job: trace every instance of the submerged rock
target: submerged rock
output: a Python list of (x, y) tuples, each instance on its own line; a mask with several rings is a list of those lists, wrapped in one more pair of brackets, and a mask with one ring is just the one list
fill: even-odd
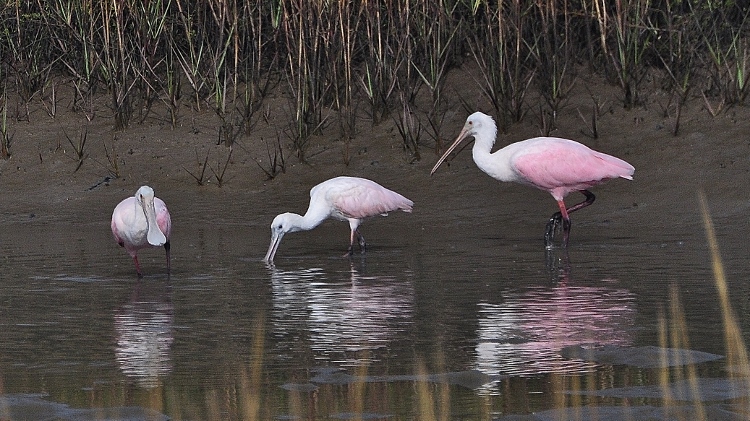
[(310, 379), (311, 383), (324, 384), (336, 384), (341, 385), (362, 382), (362, 383), (391, 382), (422, 382), (443, 383), (475, 389), (493, 381), (499, 380), (500, 376), (490, 376), (477, 370), (472, 370), (432, 374), (382, 375), (384, 376), (353, 376), (345, 373), (337, 369), (322, 369), (317, 371), (317, 374)]
[(35, 421), (44, 420), (67, 421), (83, 421), (87, 420), (106, 421), (138, 421), (142, 420), (159, 421), (166, 421), (170, 418), (156, 411), (140, 407), (121, 407), (82, 409), (71, 408), (67, 405), (46, 400), (46, 395), (38, 394), (9, 394), (0, 396), (0, 413), (15, 421)]
[(497, 421), (537, 421), (582, 420), (630, 421), (635, 420), (668, 421), (707, 419), (714, 421), (743, 421), (748, 419), (748, 413), (739, 405), (717, 404), (700, 407), (689, 405), (663, 407), (646, 405), (640, 406), (580, 406), (542, 411), (533, 414), (523, 415), (510, 415), (498, 418)]
[(679, 401), (719, 401), (744, 397), (750, 397), (750, 380), (744, 379), (702, 378), (680, 380), (666, 385), (633, 386), (598, 390), (586, 390), (566, 391), (566, 393), (571, 394), (606, 397), (627, 398), (663, 398), (667, 397)]
[(659, 368), (701, 363), (724, 358), (723, 356), (699, 351), (651, 346), (633, 347), (622, 347), (611, 345), (594, 348), (585, 348), (579, 345), (564, 347), (559, 353), (565, 358), (589, 361), (605, 364), (625, 365), (643, 368)]
[(281, 388), (289, 391), (309, 393), (318, 390), (318, 386), (311, 383), (302, 383), (304, 384), (296, 383), (286, 383), (280, 386)]

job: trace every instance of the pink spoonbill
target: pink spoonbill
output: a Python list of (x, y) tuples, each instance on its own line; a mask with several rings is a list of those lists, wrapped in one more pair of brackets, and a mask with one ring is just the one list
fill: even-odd
[(111, 228), (115, 241), (121, 246), (125, 248), (132, 258), (135, 265), (138, 276), (142, 276), (137, 254), (139, 249), (151, 247), (164, 247), (166, 251), (167, 269), (170, 270), (170, 244), (169, 239), (171, 231), (171, 220), (170, 215), (164, 202), (155, 196), (153, 189), (148, 186), (141, 186), (133, 197), (126, 198), (117, 205), (112, 213)]
[(272, 263), (281, 240), (286, 233), (312, 229), (318, 226), (327, 218), (331, 218), (343, 221), (348, 221), (351, 229), (349, 247), (347, 254), (351, 256), (356, 239), (359, 244), (361, 252), (365, 251), (366, 243), (357, 228), (365, 218), (381, 215), (386, 216), (388, 212), (399, 210), (406, 212), (412, 212), (413, 202), (401, 195), (384, 187), (373, 181), (363, 178), (340, 176), (325, 181), (313, 187), (310, 191), (310, 201), (309, 206), (304, 216), (293, 213), (282, 213), (275, 217), (271, 224), (271, 243), (263, 261)]
[[(506, 182), (519, 182), (549, 192), (557, 202), (560, 211), (552, 215), (546, 227), (545, 238), (545, 246), (551, 247), (554, 234), (561, 221), (563, 230), (563, 246), (567, 246), (571, 224), (569, 214), (592, 204), (596, 197), (588, 189), (609, 179), (620, 178), (631, 180), (635, 170), (633, 166), (621, 159), (595, 151), (582, 144), (572, 140), (552, 137), (537, 137), (513, 143), (491, 153), (496, 138), (497, 130), (494, 120), (489, 116), (480, 112), (476, 112), (468, 117), (464, 126), (458, 137), (438, 161), (430, 173), (433, 174), (450, 153), (466, 138), (473, 136), (475, 141), (472, 151), (474, 161), (480, 169), (495, 179)], [(575, 191), (581, 192), (586, 200), (567, 208), (563, 200), (568, 194)]]

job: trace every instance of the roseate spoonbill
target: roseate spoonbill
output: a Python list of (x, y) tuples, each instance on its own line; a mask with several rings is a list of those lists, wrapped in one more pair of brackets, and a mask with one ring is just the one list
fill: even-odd
[[(621, 159), (595, 151), (580, 143), (566, 139), (550, 137), (538, 137), (510, 144), (491, 154), (491, 150), (496, 140), (497, 129), (494, 120), (489, 116), (480, 112), (476, 112), (468, 117), (464, 126), (458, 137), (438, 161), (431, 171), (431, 176), (451, 152), (466, 138), (473, 136), (475, 141), (472, 151), (474, 161), (479, 168), (492, 177), (500, 181), (521, 183), (549, 192), (557, 202), (560, 210), (551, 217), (546, 227), (545, 244), (548, 248), (552, 246), (552, 239), (558, 226), (562, 221), (563, 235), (563, 246), (567, 246), (571, 224), (569, 214), (592, 204), (596, 198), (588, 189), (609, 179), (620, 178), (631, 180), (635, 170), (633, 166)], [(586, 197), (584, 201), (567, 208), (563, 199), (572, 191), (579, 191)]]
[(356, 238), (363, 254), (367, 244), (358, 229), (364, 218), (380, 215), (386, 216), (388, 212), (399, 210), (406, 212), (412, 212), (413, 202), (401, 195), (384, 187), (373, 181), (363, 178), (340, 176), (325, 181), (313, 187), (310, 191), (310, 201), (309, 206), (304, 216), (293, 213), (282, 213), (275, 217), (271, 224), (271, 242), (263, 261), (268, 263), (272, 262), (282, 238), (286, 233), (312, 229), (316, 227), (329, 217), (337, 220), (348, 221), (351, 229), (349, 250), (345, 255), (352, 255)]
[(166, 252), (167, 270), (170, 271), (170, 244), (169, 239), (171, 231), (171, 220), (170, 215), (164, 202), (155, 196), (152, 188), (148, 186), (141, 186), (133, 197), (126, 198), (117, 205), (112, 213), (111, 228), (115, 241), (121, 246), (125, 248), (132, 258), (135, 265), (138, 276), (142, 276), (141, 270), (137, 257), (138, 250), (143, 248), (164, 246)]

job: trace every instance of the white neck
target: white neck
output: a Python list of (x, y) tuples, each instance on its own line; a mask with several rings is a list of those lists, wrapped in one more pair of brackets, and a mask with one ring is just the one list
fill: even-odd
[(294, 213), (288, 213), (289, 221), (294, 229), (293, 231), (311, 230), (321, 224), (328, 216), (328, 212), (321, 212), (320, 210), (309, 208), (304, 216)]
[(475, 136), (475, 143), (472, 149), (472, 153), (473, 159), (478, 167), (484, 172), (494, 178), (505, 182), (517, 180), (517, 175), (513, 170), (510, 164), (510, 158), (514, 151), (514, 144), (509, 145), (491, 154), (491, 150), (495, 142), (495, 130), (484, 130), (484, 133), (477, 133)]

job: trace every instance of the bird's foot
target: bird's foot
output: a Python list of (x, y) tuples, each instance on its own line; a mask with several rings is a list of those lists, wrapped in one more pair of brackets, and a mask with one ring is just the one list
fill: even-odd
[(561, 229), (563, 236), (561, 244), (563, 248), (566, 248), (568, 244), (569, 234), (571, 226), (570, 220), (564, 218), (560, 212), (557, 212), (552, 215), (546, 226), (544, 240), (546, 249), (550, 250), (554, 248), (554, 240)]
[(554, 248), (554, 239), (560, 227), (563, 220), (561, 212), (557, 212), (551, 216), (546, 226), (545, 234), (544, 239), (546, 249), (550, 249)]

